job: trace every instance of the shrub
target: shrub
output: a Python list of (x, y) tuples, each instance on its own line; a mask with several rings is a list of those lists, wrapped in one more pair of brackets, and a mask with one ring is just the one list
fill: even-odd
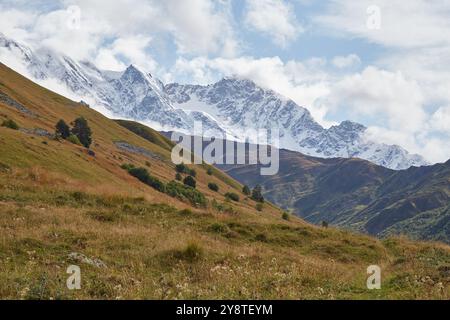
[(67, 142), (68, 141), (74, 144), (82, 146), (80, 145), (82, 145), (80, 141), (77, 136), (76, 136), (72, 134), (67, 138)]
[(136, 167), (132, 164), (123, 164), (122, 163), (121, 168), (127, 171), (129, 171), (134, 168)]
[(142, 182), (146, 184), (160, 192), (166, 192), (166, 188), (164, 183), (159, 180), (158, 178), (151, 176), (147, 170), (148, 169), (142, 168), (134, 168), (129, 169), (128, 172)]
[(208, 230), (215, 233), (225, 233), (229, 231), (227, 226), (221, 223), (214, 223), (208, 227)]
[(322, 221), (321, 224), (323, 228), (328, 228), (329, 225), (327, 221)]
[(264, 198), (262, 194), (262, 189), (260, 185), (258, 185), (253, 189), (251, 197), (254, 201), (262, 203), (264, 202)]
[(176, 171), (181, 174), (187, 174), (193, 176), (191, 177), (196, 177), (196, 170), (192, 169), (191, 169), (184, 164), (183, 163), (181, 164), (176, 165)]
[(212, 202), (212, 207), (216, 210), (221, 213), (230, 214), (238, 214), (238, 211), (231, 205), (227, 203), (219, 203), (214, 199)]
[(55, 127), (56, 128), (55, 133), (56, 136), (61, 138), (66, 139), (71, 135), (70, 128), (66, 123), (63, 119), (59, 120)]
[(4, 120), (2, 123), (2, 127), (5, 127), (10, 129), (17, 130), (19, 129), (19, 125), (13, 120), (9, 119), (8, 120)]
[(290, 218), (288, 213), (287, 212), (283, 212), (282, 215), (282, 219), (288, 221)]
[(229, 192), (225, 194), (225, 196), (226, 198), (236, 202), (239, 202), (240, 198), (238, 194), (231, 192)]
[(129, 171), (130, 174), (138, 179), (142, 182), (145, 183), (147, 183), (150, 177), (149, 173), (148, 173), (147, 169), (143, 168), (131, 168)]
[(72, 130), (72, 134), (76, 135), (81, 143), (81, 144), (87, 148), (89, 148), (92, 142), (92, 136), (91, 138), (92, 132), (87, 121), (84, 117), (80, 117), (75, 120), (74, 126)]
[(204, 253), (203, 248), (199, 245), (197, 243), (191, 242), (182, 250), (178, 252), (177, 252), (175, 256), (180, 259), (185, 260), (189, 262), (193, 262), (198, 260), (202, 258)]
[(151, 163), (148, 161), (146, 161), (145, 164), (147, 167), (151, 167)]
[(175, 179), (178, 181), (182, 181), (183, 178), (182, 177), (180, 173), (178, 173), (175, 175)]
[(183, 181), (184, 184), (193, 188), (196, 188), (196, 183), (195, 179), (191, 176), (187, 176)]
[(219, 186), (215, 183), (209, 183), (208, 186), (209, 189), (213, 191), (218, 192), (219, 190)]
[(250, 188), (246, 185), (244, 185), (242, 191), (245, 195), (249, 196), (251, 193), (251, 192)]
[(152, 187), (156, 190), (160, 192), (165, 193), (166, 191), (166, 187), (164, 183), (157, 178), (152, 176), (149, 176), (147, 183), (148, 185)]
[(181, 163), (181, 164), (176, 165), (176, 167), (175, 167), (177, 172), (180, 173), (187, 173), (189, 169), (185, 164)]
[(170, 196), (177, 198), (183, 201), (189, 201), (193, 206), (200, 207), (206, 207), (207, 203), (206, 197), (199, 191), (193, 188), (179, 183), (175, 181), (172, 181), (166, 185), (166, 193)]
[(263, 204), (261, 203), (257, 203), (256, 206), (256, 210), (260, 212), (263, 211)]
[(207, 169), (207, 174), (211, 176), (212, 174), (213, 176), (213, 170), (210, 168)]

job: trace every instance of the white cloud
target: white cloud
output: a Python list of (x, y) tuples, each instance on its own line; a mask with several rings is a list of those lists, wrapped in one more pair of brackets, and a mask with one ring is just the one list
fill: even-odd
[[(450, 102), (450, 21), (450, 2), (442, 0), (433, 1), (419, 0), (404, 1), (372, 0), (353, 1), (347, 0), (333, 0), (327, 7), (326, 12), (314, 18), (315, 22), (337, 37), (359, 38), (387, 49), (374, 64), (378, 67), (370, 67), (361, 73), (346, 77), (338, 83), (328, 101), (341, 100), (341, 108), (349, 108), (355, 115), (364, 115), (366, 121), (373, 120), (370, 130), (372, 135), (383, 142), (400, 144), (410, 151), (420, 153), (432, 161), (443, 161), (449, 158), (450, 153), (448, 129), (450, 125), (448, 106)], [(367, 28), (367, 8), (375, 4), (380, 10), (380, 30)], [(343, 111), (336, 104), (330, 103), (330, 110)]]
[(247, 0), (247, 5), (245, 19), (246, 24), (252, 29), (267, 35), (272, 38), (273, 42), (282, 47), (286, 47), (290, 42), (296, 39), (299, 34), (303, 32), (303, 29), (296, 20), (296, 17), (294, 11), (291, 6), (284, 1), (280, 0)]
[[(48, 11), (42, 6), (41, 11), (33, 10), (22, 4), (23, 11), (0, 6), (0, 28), (8, 36), (35, 46), (44, 45), (78, 59), (88, 59), (100, 61), (103, 66), (115, 69), (122, 67), (123, 63), (118, 57), (124, 57), (148, 68), (155, 68), (155, 62), (148, 53), (148, 45), (152, 46), (157, 45), (148, 41), (154, 35), (158, 35), (160, 39), (170, 39), (175, 45), (179, 54), (197, 55), (195, 54), (233, 57), (240, 49), (240, 42), (235, 36), (231, 20), (229, 4), (210, 0), (194, 0), (190, 1), (170, 0), (165, 1), (147, 0), (118, 0), (114, 1), (100, 0), (95, 1), (85, 0), (60, 0), (56, 9)], [(72, 27), (73, 12), (68, 9), (74, 6), (80, 9), (79, 24), (76, 28)], [(143, 41), (146, 45), (141, 44), (139, 40)]]
[(97, 67), (106, 70), (119, 71), (123, 70), (126, 66), (123, 61), (125, 59), (128, 65), (132, 63), (138, 66), (144, 70), (157, 70), (157, 63), (151, 56), (146, 53), (146, 48), (150, 45), (151, 39), (150, 37), (140, 36), (132, 36), (130, 37), (125, 37), (115, 40), (110, 46), (100, 49), (95, 61)]
[(346, 56), (337, 56), (333, 58), (332, 62), (334, 66), (341, 69), (350, 68), (358, 65), (362, 63), (358, 55), (354, 54), (350, 54)]
[[(450, 21), (448, 17), (450, 10), (450, 2), (443, 0), (432, 1), (422, 0), (399, 1), (385, 0), (362, 0), (358, 1), (344, 0), (332, 0), (325, 14), (316, 16), (315, 21), (324, 26), (331, 32), (342, 35), (342, 31), (355, 36), (363, 38), (375, 43), (394, 48), (415, 48), (437, 46), (450, 43)], [(370, 15), (366, 10), (371, 6), (377, 6), (380, 10), (380, 29), (369, 29), (366, 24)]]
[(423, 109), (424, 98), (421, 92), (420, 88), (416, 82), (405, 79), (404, 75), (400, 72), (395, 73), (373, 67), (368, 67), (360, 73), (350, 75), (345, 77), (334, 85), (332, 94), (329, 98), (330, 102), (330, 108), (340, 108), (344, 107), (350, 112), (357, 116), (361, 115), (365, 117), (373, 117), (375, 121), (382, 121), (385, 127), (392, 128), (397, 128), (405, 125), (405, 115), (408, 114), (407, 125), (404, 130), (415, 131), (421, 128), (426, 119), (426, 114)]

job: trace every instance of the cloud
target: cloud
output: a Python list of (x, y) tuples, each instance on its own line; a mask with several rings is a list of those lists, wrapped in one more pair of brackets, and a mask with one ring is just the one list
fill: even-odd
[(148, 46), (157, 45), (148, 41), (155, 36), (175, 44), (179, 54), (196, 55), (211, 55), (231, 57), (239, 53), (240, 43), (234, 33), (229, 3), (209, 0), (195, 0), (189, 1), (169, 0), (165, 1), (147, 0), (119, 0), (115, 1), (99, 0), (95, 1), (81, 0), (61, 0), (48, 10), (42, 5), (40, 9), (19, 3), (15, 4), (20, 10), (5, 5), (14, 6), (14, 4), (7, 2), (0, 12), (0, 29), (9, 37), (37, 46), (46, 46), (80, 60), (87, 59), (99, 61), (106, 67), (117, 69), (124, 64), (119, 57), (124, 57), (148, 68), (155, 68), (155, 62), (149, 54)]
[(250, 29), (260, 32), (270, 37), (274, 43), (282, 47), (286, 47), (289, 43), (297, 38), (299, 34), (304, 31), (297, 21), (293, 8), (284, 1), (278, 0), (247, 0), (246, 5), (245, 22)]
[(151, 38), (143, 36), (132, 36), (117, 39), (109, 46), (100, 49), (95, 60), (96, 66), (105, 70), (120, 71), (130, 64), (134, 64), (144, 70), (157, 70), (157, 63), (146, 51), (151, 42)]
[[(398, 48), (417, 48), (435, 46), (439, 46), (450, 43), (450, 21), (448, 17), (450, 12), (450, 2), (441, 0), (431, 2), (424, 0), (398, 1), (384, 0), (363, 0), (359, 1), (343, 0), (333, 0), (327, 7), (326, 12), (315, 17), (315, 22), (325, 27), (331, 32), (337, 34), (344, 32), (387, 47)], [(376, 6), (380, 11), (380, 29), (368, 29), (367, 22), (373, 12), (367, 11), (370, 6)]]
[(358, 55), (352, 54), (350, 54), (346, 56), (337, 56), (333, 58), (332, 63), (335, 67), (342, 69), (349, 68), (360, 65), (361, 61)]

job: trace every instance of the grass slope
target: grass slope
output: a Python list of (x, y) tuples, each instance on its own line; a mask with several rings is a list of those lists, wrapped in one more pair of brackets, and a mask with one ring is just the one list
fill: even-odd
[[(282, 219), (280, 210), (267, 204), (261, 213), (255, 209), (255, 203), (241, 195), (241, 202), (226, 201), (224, 194), (235, 191), (241, 185), (216, 169), (211, 176), (207, 174), (208, 165), (196, 166), (198, 188), (209, 200), (207, 208), (199, 209), (148, 187), (119, 167), (128, 163), (147, 168), (151, 174), (165, 182), (173, 180), (175, 172), (165, 140), (154, 133), (152, 138), (146, 139), (87, 107), (66, 99), (40, 87), (0, 64), (0, 92), (11, 100), (0, 100), (0, 120), (11, 119), (18, 123), (22, 131), (0, 127), (0, 274), (0, 299), (98, 299), (253, 298), (328, 299), (427, 298), (450, 299), (450, 248), (442, 244), (413, 242), (398, 237), (382, 241), (370, 237), (333, 229), (318, 228), (292, 216), (288, 220)], [(59, 142), (49, 137), (33, 134), (29, 130), (42, 129), (52, 132), (54, 124), (61, 118), (69, 123), (79, 116), (84, 116), (92, 127), (94, 142), (92, 148), (96, 156), (89, 155), (85, 149), (65, 141)], [(366, 290), (366, 268), (374, 263), (382, 266), (382, 290)], [(66, 286), (67, 267), (73, 264), (80, 265), (82, 276), (81, 290), (69, 291)], [(118, 148), (116, 142), (126, 143), (147, 152), (135, 153)], [(207, 186), (211, 181), (219, 186), (219, 192), (211, 191)], [(12, 104), (12, 100), (31, 111), (26, 112)]]

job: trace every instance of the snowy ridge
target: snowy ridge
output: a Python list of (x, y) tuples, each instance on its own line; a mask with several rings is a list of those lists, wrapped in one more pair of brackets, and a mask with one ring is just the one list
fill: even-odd
[(382, 144), (367, 140), (365, 136), (366, 127), (350, 121), (344, 121), (340, 125), (325, 129), (313, 119), (309, 111), (305, 108), (271, 90), (263, 89), (250, 80), (231, 78), (225, 78), (213, 84), (205, 86), (172, 84), (164, 85), (161, 81), (131, 65), (123, 72), (104, 71), (85, 61), (79, 62), (63, 55), (44, 48), (33, 50), (5, 37), (0, 34), (0, 58), (3, 62), (19, 60), (28, 75), (35, 81), (45, 86), (45, 80), (52, 79), (64, 85), (71, 93), (89, 102), (93, 101), (93, 107), (101, 111), (107, 110), (113, 116), (142, 122), (161, 130), (169, 130), (193, 133), (194, 121), (202, 121), (205, 136), (226, 134), (228, 138), (241, 140), (243, 133), (250, 129), (267, 129), (278, 128), (280, 133), (280, 147), (309, 155), (327, 158), (332, 157), (358, 157), (392, 169), (404, 169), (414, 166), (427, 165), (426, 161), (419, 155), (412, 155), (399, 146)]

